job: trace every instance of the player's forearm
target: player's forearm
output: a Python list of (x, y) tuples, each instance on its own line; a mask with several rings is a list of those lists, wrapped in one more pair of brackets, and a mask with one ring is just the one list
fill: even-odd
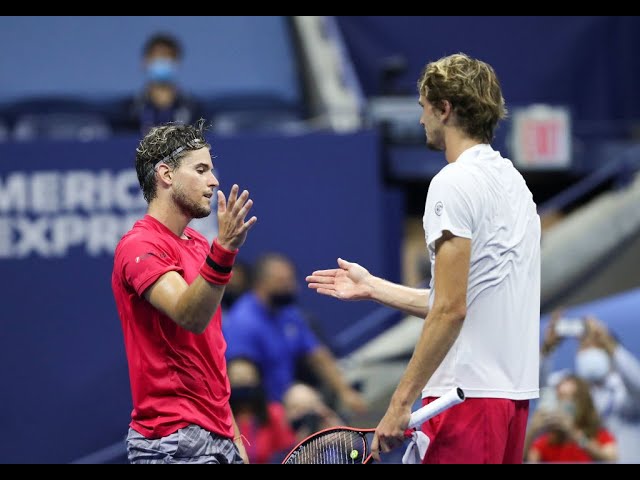
[(428, 315), (423, 327), (421, 335), (414, 350), (412, 357), (392, 398), (391, 402), (402, 407), (411, 406), (429, 379), (441, 363), (451, 348), (460, 333), (466, 313), (460, 309), (446, 308), (434, 308)]
[(230, 245), (224, 240), (216, 238), (213, 242), (210, 251), (200, 269), (199, 274), (187, 289), (180, 294), (176, 307), (177, 317), (173, 317), (181, 326), (197, 334), (204, 332), (220, 303), (226, 284), (230, 281), (232, 269), (238, 250), (230, 250)]
[(423, 318), (427, 317), (430, 290), (409, 287), (393, 283), (378, 277), (373, 276), (370, 280), (370, 284), (372, 288), (371, 295), (371, 299), (382, 304), (399, 310), (407, 314)]
[(206, 281), (201, 277), (197, 277), (191, 285), (183, 292), (178, 301), (176, 306), (174, 320), (182, 327), (194, 333), (199, 334), (204, 332), (219, 305), (224, 292), (225, 286), (221, 285), (212, 284)]

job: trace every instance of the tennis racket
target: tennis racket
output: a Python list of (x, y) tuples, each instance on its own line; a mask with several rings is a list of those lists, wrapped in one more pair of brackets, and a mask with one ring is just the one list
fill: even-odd
[[(370, 442), (367, 437), (374, 433), (376, 429), (360, 429), (342, 426), (322, 430), (313, 434), (302, 441), (290, 452), (282, 463), (287, 464), (366, 464), (372, 462), (372, 455), (370, 449)], [(449, 392), (411, 414), (408, 426), (410, 428), (404, 433), (407, 438), (411, 437), (412, 431), (431, 418), (445, 410), (464, 401), (465, 397), (462, 388), (454, 387)]]

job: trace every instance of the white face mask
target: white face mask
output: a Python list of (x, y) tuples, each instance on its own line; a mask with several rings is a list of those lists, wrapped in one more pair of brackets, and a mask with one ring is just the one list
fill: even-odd
[(601, 382), (609, 372), (610, 368), (610, 358), (606, 351), (600, 348), (592, 347), (578, 352), (575, 361), (576, 372), (578, 376), (589, 382)]

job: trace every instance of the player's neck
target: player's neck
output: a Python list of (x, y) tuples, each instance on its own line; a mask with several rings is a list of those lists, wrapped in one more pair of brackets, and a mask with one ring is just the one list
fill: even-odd
[(164, 225), (176, 235), (181, 238), (183, 238), (184, 231), (191, 219), (182, 212), (177, 209), (175, 205), (163, 205), (153, 201), (149, 206), (147, 214), (153, 217)]
[(465, 135), (460, 130), (453, 128), (445, 132), (445, 156), (448, 163), (452, 163), (456, 161), (464, 151), (476, 145), (483, 143), (480, 140), (471, 138)]

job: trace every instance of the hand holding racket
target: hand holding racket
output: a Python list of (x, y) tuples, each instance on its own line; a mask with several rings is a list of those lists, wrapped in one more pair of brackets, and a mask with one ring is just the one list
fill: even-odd
[[(369, 463), (374, 459), (372, 449), (375, 445), (370, 444), (368, 437), (375, 434), (376, 429), (360, 429), (342, 426), (323, 430), (308, 437), (297, 445), (286, 457), (282, 464), (364, 464)], [(427, 405), (417, 410), (411, 414), (408, 426), (409, 430), (405, 431), (405, 437), (411, 437), (412, 430), (420, 426), (425, 422), (445, 410), (464, 401), (465, 395), (461, 388), (454, 387), (446, 394)]]

